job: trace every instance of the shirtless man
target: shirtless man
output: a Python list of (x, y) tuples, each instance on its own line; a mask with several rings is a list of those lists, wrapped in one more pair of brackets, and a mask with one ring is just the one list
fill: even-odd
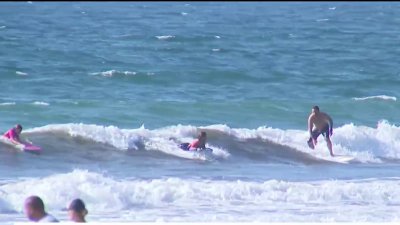
[(331, 118), (328, 114), (319, 111), (319, 107), (315, 105), (312, 109), (312, 113), (310, 115), (308, 119), (308, 129), (310, 136), (310, 137), (308, 141), (310, 147), (313, 148), (317, 143), (317, 138), (321, 133), (324, 137), (328, 148), (332, 157), (334, 156), (332, 149), (332, 144), (330, 139), (330, 135), (331, 137), (333, 133), (333, 122)]

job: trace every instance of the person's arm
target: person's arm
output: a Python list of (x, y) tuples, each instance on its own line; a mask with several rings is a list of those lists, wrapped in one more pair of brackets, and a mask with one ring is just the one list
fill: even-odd
[(314, 119), (313, 115), (310, 115), (308, 119), (308, 129), (310, 137), (312, 137), (312, 133), (313, 123), (313, 117)]
[(332, 119), (328, 114), (327, 117), (329, 124), (329, 133), (331, 137), (333, 133), (333, 120)]
[(15, 131), (13, 132), (11, 132), (10, 136), (10, 140), (15, 144), (23, 144), (20, 140), (19, 135), (16, 134)]

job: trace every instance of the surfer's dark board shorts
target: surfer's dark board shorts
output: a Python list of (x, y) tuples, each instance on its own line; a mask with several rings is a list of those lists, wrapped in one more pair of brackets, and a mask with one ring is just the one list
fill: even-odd
[(329, 136), (329, 125), (326, 125), (322, 131), (321, 132), (317, 129), (316, 129), (312, 131), (312, 135), (313, 139), (315, 139), (316, 140), (321, 133), (325, 138), (328, 138)]

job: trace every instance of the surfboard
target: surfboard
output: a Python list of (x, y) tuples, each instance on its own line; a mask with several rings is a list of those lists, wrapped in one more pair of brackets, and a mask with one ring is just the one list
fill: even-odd
[(9, 139), (2, 136), (1, 135), (0, 140), (1, 142), (5, 144), (13, 147), (21, 151), (26, 152), (38, 154), (42, 151), (41, 147), (31, 144), (33, 143), (16, 144), (10, 141)]
[(178, 147), (182, 150), (193, 154), (192, 157), (194, 159), (207, 160), (211, 160), (213, 159), (212, 152), (213, 154), (213, 149), (209, 148), (201, 149), (190, 150), (189, 147), (189, 143), (183, 143), (178, 145)]
[(180, 149), (184, 150), (185, 151), (201, 152), (211, 152), (212, 154), (213, 150), (210, 148), (198, 149), (194, 150), (190, 150), (189, 145), (189, 143), (182, 143), (178, 145)]
[(350, 162), (356, 158), (354, 156), (346, 155), (335, 155), (334, 157), (324, 158), (324, 160), (340, 163), (345, 163), (345, 164)]
[(41, 151), (41, 147), (28, 143), (29, 144), (25, 144), (23, 148), (24, 151)]

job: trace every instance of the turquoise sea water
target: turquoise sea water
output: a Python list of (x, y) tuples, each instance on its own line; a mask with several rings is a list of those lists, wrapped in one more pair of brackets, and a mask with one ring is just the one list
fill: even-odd
[[(42, 147), (44, 152), (39, 156), (16, 152), (13, 148), (1, 145), (0, 159), (4, 162), (0, 166), (0, 221), (25, 221), (21, 203), (30, 194), (40, 194), (51, 212), (63, 219), (67, 219), (63, 207), (71, 198), (80, 197), (88, 202), (90, 221), (276, 221), (280, 222), (315, 221), (398, 221), (399, 189), (399, 96), (400, 4), (396, 2), (106, 2), (2, 2), (0, 7), (0, 127), (4, 132), (18, 122), (25, 126), (23, 135)], [(307, 118), (314, 104), (332, 116), (335, 126), (333, 140), (335, 153), (354, 156), (356, 160), (344, 165), (326, 161), (329, 157), (323, 138), (315, 151), (307, 149)], [(191, 141), (201, 129), (208, 131), (208, 146), (214, 149), (213, 159), (199, 160), (193, 154), (180, 151), (175, 144)], [(358, 212), (347, 216), (346, 210)], [(196, 214), (197, 210), (204, 210), (208, 213)], [(60, 186), (68, 180), (71, 186)], [(110, 209), (114, 216), (107, 216)]]

